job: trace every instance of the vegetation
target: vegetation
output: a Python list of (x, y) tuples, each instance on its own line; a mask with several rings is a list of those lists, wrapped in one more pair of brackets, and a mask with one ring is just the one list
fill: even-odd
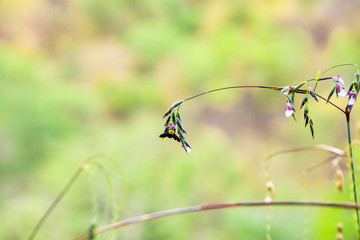
[[(187, 156), (175, 140), (170, 141), (157, 137), (163, 132), (161, 118), (171, 103), (210, 89), (241, 85), (284, 86), (314, 78), (317, 70), (343, 63), (359, 63), (359, 16), (353, 3), (346, 1), (339, 6), (332, 2), (305, 2), (271, 1), (267, 2), (223, 1), (123, 1), (119, 0), (21, 1), (1, 1), (0, 8), (3, 20), (0, 29), (0, 179), (2, 183), (0, 198), (0, 212), (4, 220), (0, 229), (0, 239), (25, 239), (77, 169), (88, 159), (92, 161), (81, 173), (38, 232), (35, 239), (69, 239), (94, 228), (132, 217), (168, 209), (204, 204), (227, 202), (262, 202), (269, 195), (267, 183), (270, 179), (277, 190), (271, 201), (353, 202), (353, 188), (350, 165), (340, 165), (344, 177), (343, 192), (339, 192), (337, 185), (338, 169), (327, 162), (303, 175), (303, 171), (333, 156), (325, 151), (310, 151), (280, 155), (268, 162), (269, 171), (264, 170), (264, 162), (273, 153), (283, 150), (326, 144), (348, 152), (347, 127), (340, 111), (321, 100), (310, 109), (315, 135), (314, 140), (309, 130), (304, 131), (300, 107), (302, 96), (295, 99), (297, 121), (290, 121), (283, 116), (287, 100), (278, 92), (253, 90), (225, 91), (198, 98), (181, 109), (182, 124), (187, 133), (186, 139), (193, 150)], [(275, 239), (333, 239), (339, 232), (338, 222), (342, 223), (344, 240), (357, 238), (354, 210), (325, 208), (279, 207), (259, 208), (235, 208), (176, 216), (134, 225), (97, 236), (104, 239), (262, 239), (270, 234)], [(358, 122), (359, 114), (355, 104), (351, 119), (355, 176), (359, 176)], [(354, 69), (350, 67), (331, 70), (325, 75), (331, 77), (341, 74), (347, 88), (354, 78)], [(317, 87), (315, 92), (326, 98), (333, 86), (331, 79)], [(343, 108), (349, 100), (333, 96), (330, 101)]]

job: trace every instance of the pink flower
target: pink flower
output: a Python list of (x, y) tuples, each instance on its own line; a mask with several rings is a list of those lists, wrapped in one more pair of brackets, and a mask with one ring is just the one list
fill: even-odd
[(352, 91), (348, 93), (349, 97), (348, 105), (354, 105), (355, 102), (357, 97), (357, 93), (353, 91)]
[(288, 117), (292, 116), (294, 112), (294, 110), (291, 104), (289, 103), (287, 103), (286, 107), (285, 116)]
[(346, 92), (344, 87), (341, 87), (341, 86), (337, 84), (336, 87), (336, 92), (337, 96), (343, 97), (346, 96)]
[(342, 78), (340, 78), (340, 75), (336, 75), (338, 76), (333, 77), (334, 82), (337, 83), (344, 84), (344, 82)]

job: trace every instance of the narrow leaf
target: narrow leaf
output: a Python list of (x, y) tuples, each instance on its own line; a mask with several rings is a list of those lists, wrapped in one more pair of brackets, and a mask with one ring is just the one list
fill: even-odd
[(316, 76), (315, 80), (318, 81), (320, 77), (320, 70), (319, 70), (316, 75)]

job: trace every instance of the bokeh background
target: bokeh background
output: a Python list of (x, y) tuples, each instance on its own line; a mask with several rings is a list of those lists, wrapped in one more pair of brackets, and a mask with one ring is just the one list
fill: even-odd
[[(360, 3), (355, 0), (306, 1), (176, 0), (20, 0), (16, 1), (1, 0), (0, 7), (0, 193), (1, 239), (25, 239), (43, 214), (79, 166), (88, 158), (94, 157), (101, 167), (92, 164), (80, 176), (39, 232), (37, 239), (69, 239), (88, 230), (91, 220), (95, 218), (99, 226), (130, 217), (166, 209), (216, 202), (245, 201), (262, 201), (266, 197), (264, 162), (267, 156), (279, 150), (318, 144), (327, 144), (343, 149), (347, 147), (345, 118), (331, 106), (312, 101), (309, 108), (315, 125), (316, 139), (312, 139), (309, 129), (304, 129), (301, 110), (297, 114), (297, 122), (284, 117), (285, 95), (266, 90), (228, 90), (185, 102), (181, 109), (183, 124), (193, 151), (188, 156), (176, 141), (158, 138), (163, 129), (163, 114), (172, 103), (206, 90), (233, 85), (286, 85), (315, 77), (317, 71), (342, 63), (360, 63)], [(267, 208), (236, 208), (170, 217), (131, 226), (105, 234), (101, 239), (264, 239), (266, 235)], [(270, 177), (276, 188), (275, 200), (352, 201), (349, 173), (344, 165), (345, 182), (343, 194), (335, 188), (334, 168), (329, 163), (310, 172), (301, 185), (301, 171), (329, 157), (329, 153), (311, 152), (282, 155), (270, 162)], [(335, 239), (337, 222), (343, 222), (345, 239), (352, 239), (356, 233), (353, 211), (277, 207), (271, 209), (271, 234), (274, 239), (304, 239), (304, 233), (311, 239)], [(349, 86), (356, 68), (345, 67), (328, 72), (330, 76), (341, 75)], [(354, 139), (358, 136), (359, 111), (355, 106), (352, 121)], [(333, 83), (323, 83), (317, 90), (326, 97)], [(345, 107), (346, 99), (334, 99), (335, 103)]]

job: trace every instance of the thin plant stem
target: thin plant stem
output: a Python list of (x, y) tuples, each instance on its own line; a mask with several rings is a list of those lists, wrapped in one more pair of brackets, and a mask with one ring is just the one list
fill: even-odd
[[(284, 88), (282, 87), (272, 86), (252, 85), (241, 85), (237, 86), (234, 86), (219, 88), (203, 92), (190, 97), (183, 100), (183, 102), (188, 101), (193, 99), (213, 92), (227, 90), (232, 89), (251, 88), (257, 88), (273, 90), (280, 91)], [(345, 111), (330, 101), (327, 102), (342, 112), (345, 113)], [(297, 91), (296, 89), (296, 93), (305, 94), (307, 93), (307, 91), (302, 89), (298, 89)], [(316, 93), (315, 93), (317, 97), (318, 97), (325, 101), (326, 103), (327, 99)], [(331, 79), (333, 78), (327, 77), (325, 78), (321, 78), (321, 80), (326, 80)], [(307, 81), (315, 80), (316, 79), (311, 79)]]
[(49, 207), (39, 221), (33, 230), (30, 234), (27, 239), (30, 240), (34, 239), (38, 232), (41, 228), (47, 219), (62, 199), (72, 186), (76, 180), (80, 175), (84, 169), (86, 169), (93, 159), (103, 156), (103, 154), (99, 154), (88, 158), (77, 170), (73, 175), (69, 181), (65, 186), (63, 189)]
[[(279, 206), (290, 206), (294, 207), (299, 206), (326, 207), (342, 209), (357, 209), (360, 207), (356, 204), (352, 203), (343, 203), (325, 202), (291, 201), (275, 201), (273, 202), (244, 202), (222, 203), (217, 203), (202, 205), (198, 205), (161, 211), (143, 215), (130, 218), (117, 222), (102, 227), (96, 228), (96, 235), (102, 233), (117, 229), (130, 225), (151, 220), (163, 217), (187, 213), (197, 212), (220, 209), (239, 207)], [(89, 231), (76, 237), (71, 240), (80, 240), (89, 237)]]
[(183, 102), (188, 101), (195, 98), (199, 97), (206, 94), (218, 91), (221, 91), (231, 89), (248, 88), (261, 88), (265, 89), (276, 90), (280, 91), (284, 88), (282, 87), (270, 86), (252, 85), (238, 85), (240, 86), (235, 86), (219, 88), (211, 90), (204, 92), (198, 94), (183, 100)]
[[(348, 136), (349, 152), (351, 161), (350, 161), (352, 177), (353, 187), (354, 201), (357, 206), (358, 201), (357, 196), (355, 171), (354, 164), (352, 148), (351, 128), (350, 123), (350, 111), (346, 111), (346, 115), (347, 127)], [(358, 235), (358, 239), (360, 240), (360, 220), (359, 209), (356, 209), (357, 223)]]
[(43, 225), (49, 216), (56, 207), (61, 200), (68, 191), (79, 176), (84, 169), (86, 168), (86, 164), (82, 164), (74, 174), (66, 185), (44, 214), (41, 218), (40, 220), (27, 239), (30, 240), (34, 239), (36, 235)]

